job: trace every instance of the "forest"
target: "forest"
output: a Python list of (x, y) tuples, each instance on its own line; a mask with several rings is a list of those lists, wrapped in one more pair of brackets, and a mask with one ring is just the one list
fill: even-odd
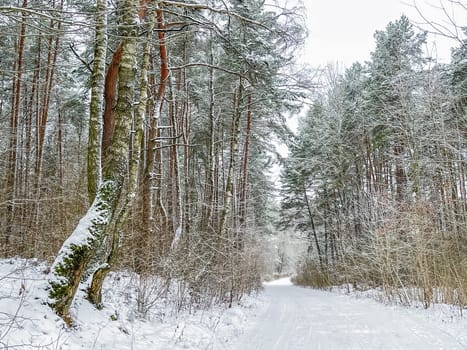
[(424, 54), (428, 33), (418, 30), (406, 16), (387, 24), (386, 29), (375, 33), (375, 48), (368, 62), (354, 64), (343, 73), (330, 66), (326, 71), (324, 88), (314, 97), (312, 107), (300, 122), (299, 131), (289, 142), (290, 155), (285, 162), (283, 176), (281, 225), (301, 231), (307, 238), (307, 256), (302, 260), (297, 279), (299, 283), (320, 287), (349, 284), (356, 288), (381, 287), (387, 298), (407, 304), (420, 300), (427, 307), (440, 302), (465, 306), (467, 302), (467, 196), (466, 159), (467, 113), (467, 48), (465, 35), (457, 37), (450, 64), (442, 64)]
[[(357, 289), (380, 288), (388, 299), (408, 304), (420, 300), (426, 307), (439, 302), (465, 307), (467, 300), (467, 27), (458, 26), (450, 63), (441, 63), (424, 53), (428, 34), (402, 15), (374, 34), (375, 48), (369, 61), (356, 63), (344, 70), (332, 65), (319, 70), (297, 63), (307, 34), (304, 7), (263, 0), (215, 0), (193, 1), (137, 0), (0, 0), (0, 153), (0, 223), (0, 258), (37, 259), (48, 263), (47, 304), (69, 326), (74, 325), (72, 306), (81, 290), (98, 310), (106, 306), (102, 296), (103, 283), (114, 271), (131, 271), (146, 288), (137, 305), (141, 315), (151, 307), (152, 293), (177, 288), (177, 309), (233, 304), (260, 288), (264, 278), (296, 271), (294, 283), (321, 288), (344, 284)], [(301, 255), (297, 266), (292, 266), (279, 239), (298, 236)], [(281, 164), (280, 188), (271, 180), (271, 166)], [(298, 131), (292, 132), (287, 117), (300, 115)], [(276, 149), (281, 143), (288, 146), (288, 157), (282, 157)], [(467, 14), (465, 3), (452, 1), (457, 10)], [(147, 287), (156, 275), (157, 287)]]
[(15, 6), (4, 0), (0, 7), (2, 55), (0, 59), (2, 144), (0, 170), (3, 175), (0, 212), (2, 225), (0, 256), (7, 257), (37, 258), (52, 263), (48, 304), (69, 324), (73, 323), (69, 310), (77, 291), (83, 283), (89, 283), (87, 299), (100, 308), (102, 285), (109, 271), (122, 269), (137, 272), (141, 277), (157, 275), (168, 285), (175, 283), (182, 289), (179, 304), (232, 303), (260, 286), (263, 263), (261, 253), (265, 237), (272, 231), (270, 207), (275, 203), (272, 184), (263, 174), (274, 158), (274, 140), (285, 139), (289, 133), (283, 113), (298, 110), (304, 102), (308, 82), (299, 75), (293, 58), (307, 34), (299, 7), (287, 8), (261, 1), (223, 1), (193, 2), (128, 0), (111, 3), (106, 1), (22, 0)]

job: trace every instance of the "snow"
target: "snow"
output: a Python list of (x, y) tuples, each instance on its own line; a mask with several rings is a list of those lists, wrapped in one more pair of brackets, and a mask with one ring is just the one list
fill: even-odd
[[(111, 274), (104, 284), (103, 299), (105, 306), (103, 310), (97, 310), (83, 298), (84, 293), (81, 289), (71, 309), (76, 325), (73, 329), (66, 329), (63, 321), (55, 315), (47, 305), (47, 281), (49, 266), (36, 260), (11, 259), (0, 261), (0, 349), (39, 349), (76, 350), (81, 349), (120, 350), (182, 350), (240, 350), (254, 349), (258, 350), (367, 349), (448, 350), (467, 349), (467, 321), (456, 308), (445, 305), (437, 305), (429, 309), (388, 306), (363, 296), (347, 295), (340, 291), (322, 291), (293, 286), (289, 279), (285, 278), (265, 283), (264, 293), (258, 297), (244, 297), (241, 304), (232, 307), (216, 306), (209, 310), (186, 307), (177, 312), (176, 294), (159, 293), (162, 287), (157, 278), (145, 280), (134, 274), (121, 272)], [(137, 301), (146, 298), (150, 306), (144, 316), (137, 312)], [(144, 294), (141, 288), (149, 288), (150, 293)]]
[(323, 291), (293, 286), (287, 278), (266, 284), (264, 296), (267, 304), (256, 320), (256, 324), (231, 348), (246, 350), (277, 350), (281, 349), (298, 350), (326, 349), (324, 350), (362, 349), (439, 350), (444, 349), (448, 350), (467, 349), (467, 336), (466, 332), (467, 320), (460, 316), (459, 311), (452, 307), (444, 305), (427, 310), (384, 305), (368, 298), (359, 298), (334, 292)]
[(256, 311), (257, 297), (244, 297), (241, 304), (229, 309), (225, 306), (217, 306), (209, 310), (183, 308), (179, 313), (174, 304), (175, 295), (170, 293), (167, 297), (161, 297), (157, 300), (151, 299), (152, 305), (144, 318), (137, 311), (137, 288), (143, 286), (136, 275), (128, 273), (112, 273), (104, 284), (103, 293), (104, 310), (97, 310), (84, 299), (84, 291), (80, 289), (71, 310), (76, 326), (70, 330), (66, 328), (63, 321), (47, 306), (47, 283), (49, 268), (46, 264), (33, 260), (12, 259), (0, 261), (0, 349), (83, 350), (93, 349), (106, 350), (180, 350), (223, 349), (241, 334)]
[[(107, 209), (101, 209), (102, 201), (98, 194), (92, 205), (87, 212), (81, 219), (72, 234), (65, 240), (55, 261), (50, 270), (55, 271), (57, 266), (63, 263), (63, 259), (71, 253), (72, 246), (85, 246), (89, 244), (89, 240), (94, 238), (90, 228), (96, 224), (104, 224), (108, 222), (109, 213)], [(101, 188), (107, 188), (109, 191), (114, 184), (113, 181), (108, 180), (100, 185)], [(57, 275), (57, 274), (52, 274), (51, 280), (58, 282), (64, 278)]]
[(287, 278), (282, 278), (268, 282), (265, 282), (264, 285), (267, 286), (282, 286), (293, 285), (290, 278), (286, 277)]

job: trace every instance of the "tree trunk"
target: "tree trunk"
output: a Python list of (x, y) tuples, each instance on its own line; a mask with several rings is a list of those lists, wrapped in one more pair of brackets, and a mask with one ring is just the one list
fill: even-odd
[(126, 191), (126, 199), (113, 220), (108, 230), (111, 236), (111, 246), (105, 264), (101, 265), (93, 274), (91, 285), (88, 290), (88, 299), (99, 308), (102, 304), (102, 288), (104, 280), (108, 273), (114, 265), (120, 249), (121, 237), (120, 227), (124, 222), (133, 203), (136, 195), (138, 180), (138, 175), (142, 141), (143, 137), (143, 124), (147, 107), (148, 99), (148, 72), (151, 50), (152, 32), (154, 25), (152, 12), (148, 14), (149, 20), (147, 31), (148, 35), (144, 47), (140, 73), (139, 100), (135, 113), (133, 127), (134, 133), (131, 142), (131, 153), (129, 166), (128, 185)]
[(110, 146), (115, 126), (115, 115), (114, 111), (117, 98), (117, 88), (118, 72), (121, 60), (122, 50), (121, 43), (114, 53), (105, 78), (104, 89), (104, 109), (103, 118), (102, 141), (102, 148), (101, 152), (104, 157), (106, 156), (108, 147)]
[(122, 58), (119, 72), (118, 99), (115, 113), (116, 122), (114, 135), (107, 159), (103, 166), (103, 180), (97, 192), (91, 207), (81, 220), (72, 234), (64, 243), (52, 267), (52, 273), (49, 281), (51, 288), (49, 293), (50, 304), (59, 316), (61, 316), (69, 326), (72, 321), (69, 311), (72, 302), (82, 277), (95, 253), (102, 244), (107, 232), (109, 224), (114, 217), (116, 210), (119, 206), (125, 179), (128, 173), (129, 158), (128, 153), (133, 115), (134, 82), (135, 76), (137, 26), (135, 22), (137, 11), (136, 0), (125, 0), (120, 3), (121, 7), (121, 21), (120, 31), (122, 38)]
[(400, 203), (403, 201), (405, 193), (405, 184), (406, 180), (405, 178), (405, 174), (402, 157), (403, 157), (403, 145), (398, 145), (394, 147), (394, 153), (396, 165), (395, 166), (395, 170), (396, 192), (396, 200)]
[(63, 151), (63, 118), (59, 98), (57, 95), (58, 114), (57, 117), (57, 146), (58, 164), (57, 166), (58, 168), (59, 190), (60, 194), (63, 190), (64, 180), (64, 174)]
[[(215, 181), (214, 179), (215, 173), (214, 169), (215, 165), (215, 142), (216, 138), (215, 129), (214, 107), (215, 103), (214, 96), (214, 70), (211, 66), (208, 71), (209, 73), (208, 89), (209, 99), (208, 116), (209, 120), (208, 123), (209, 127), (208, 130), (209, 134), (208, 145), (208, 159), (206, 169), (206, 184), (204, 190), (204, 204), (202, 208), (201, 224), (202, 229), (207, 230), (212, 221), (214, 206), (214, 192), (215, 194), (214, 185)], [(209, 45), (209, 64), (214, 65), (212, 42), (212, 34), (210, 34)]]
[[(10, 236), (13, 232), (13, 224), (15, 213), (15, 206), (14, 202), (16, 189), (17, 161), (18, 135), (18, 130), (19, 114), (22, 86), (23, 60), (27, 14), (26, 12), (22, 12), (22, 16), (19, 42), (17, 48), (17, 58), (14, 71), (16, 71), (15, 77), (13, 80), (13, 91), (11, 109), (9, 138), (8, 161), (7, 177), (6, 182), (6, 187), (8, 195), (7, 216), (7, 228), (5, 246), (8, 246), (10, 242)], [(27, 0), (23, 0), (22, 8), (27, 8), (28, 4)]]
[[(162, 152), (160, 120), (165, 94), (167, 82), (169, 77), (168, 56), (165, 38), (165, 28), (163, 14), (161, 8), (156, 8), (156, 14), (158, 35), (160, 66), (160, 77), (158, 87), (154, 98), (153, 115), (149, 123), (150, 127), (147, 133), (147, 159), (143, 177), (143, 182), (145, 189), (143, 208), (145, 208), (143, 214), (144, 216), (143, 220), (147, 225), (146, 229), (152, 235), (157, 233), (159, 240), (159, 245), (160, 253), (163, 254), (168, 246), (163, 237), (164, 232), (167, 220), (167, 214), (162, 199)], [(156, 222), (155, 216), (159, 221)]]
[[(50, 22), (50, 28), (56, 31), (56, 35), (50, 35), (48, 42), (48, 49), (46, 71), (41, 103), (40, 112), (38, 116), (36, 153), (35, 166), (35, 185), (36, 195), (40, 197), (40, 188), (42, 164), (43, 148), (45, 137), (45, 132), (47, 123), (54, 78), (60, 40), (61, 21), (52, 19)], [(60, 2), (60, 9), (63, 9), (63, 0)], [(36, 209), (38, 212), (38, 203)]]
[(173, 91), (174, 87), (173, 80), (169, 78), (170, 97), (171, 101), (169, 111), (172, 132), (171, 135), (170, 160), (170, 170), (171, 174), (170, 179), (171, 180), (169, 197), (171, 214), (169, 215), (171, 222), (169, 226), (172, 236), (171, 245), (171, 249), (174, 248), (181, 237), (183, 228), (183, 217), (184, 219), (182, 203), (180, 162), (177, 141), (181, 135), (180, 119), (180, 110), (175, 102), (176, 101), (175, 96)]
[[(325, 273), (326, 270), (324, 265), (322, 252), (317, 233), (313, 217), (313, 215), (308, 196), (306, 187), (304, 185), (303, 191), (305, 203), (306, 203), (307, 211), (309, 217), (312, 230), (312, 233), (315, 245), (317, 250), (320, 267), (322, 272)], [(311, 249), (308, 249), (309, 253)], [(309, 244), (310, 244), (311, 247), (311, 241)]]
[(95, 27), (96, 31), (95, 38), (94, 53), (93, 70), (91, 78), (91, 97), (90, 106), (89, 129), (87, 158), (88, 178), (88, 194), (90, 202), (93, 201), (102, 177), (101, 161), (102, 123), (103, 104), (105, 79), (105, 67), (107, 44), (107, 27), (106, 4), (106, 0), (96, 0), (96, 6)]
[(222, 238), (226, 238), (228, 229), (227, 220), (230, 216), (233, 210), (232, 202), (234, 193), (234, 172), (236, 164), (236, 159), (238, 151), (238, 144), (239, 124), (241, 112), (241, 103), (243, 96), (243, 83), (240, 78), (238, 93), (235, 93), (234, 102), (234, 113), (232, 123), (230, 147), (230, 157), (224, 193), (224, 198), (219, 227), (219, 243)]
[(243, 158), (242, 169), (241, 189), (240, 198), (240, 206), (239, 217), (240, 225), (243, 231), (245, 225), (247, 213), (248, 186), (249, 160), (249, 150), (251, 134), (252, 114), (252, 96), (251, 92), (248, 96), (247, 116), (246, 125), (246, 132), (244, 144)]
[[(117, 94), (118, 74), (122, 53), (122, 48), (120, 43), (114, 53), (105, 76), (104, 91), (104, 106), (102, 132), (102, 147), (101, 152), (104, 159), (111, 144), (115, 126), (115, 106), (117, 99)], [(146, 15), (148, 6), (151, 0), (141, 0), (139, 5), (138, 16), (139, 20), (142, 21)], [(96, 30), (98, 24), (101, 26), (103, 17), (100, 22), (96, 22)], [(104, 58), (104, 65), (105, 63), (105, 52), (103, 52)], [(96, 40), (98, 39), (97, 32), (96, 34)], [(105, 23), (103, 29), (105, 29), (106, 24)], [(96, 67), (96, 62), (93, 63)]]

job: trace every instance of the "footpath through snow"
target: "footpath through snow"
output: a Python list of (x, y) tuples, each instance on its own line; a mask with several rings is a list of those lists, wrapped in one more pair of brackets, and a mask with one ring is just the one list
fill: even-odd
[(131, 274), (112, 274), (104, 286), (104, 309), (99, 311), (84, 300), (82, 291), (72, 310), (76, 323), (76, 328), (70, 330), (65, 328), (62, 320), (57, 317), (47, 305), (47, 282), (46, 265), (33, 260), (12, 259), (0, 261), (0, 349), (41, 350), (206, 350), (353, 350), (434, 350), (467, 350), (467, 318), (460, 318), (459, 311), (449, 306), (438, 305), (428, 310), (386, 306), (372, 300), (293, 286), (288, 278), (266, 284), (264, 293), (259, 297), (244, 297), (241, 304), (229, 309), (223, 306), (206, 311), (193, 309), (174, 312), (173, 294), (156, 301), (144, 319), (136, 311), (138, 288), (149, 288)]
[(465, 320), (454, 319), (445, 313), (444, 321), (439, 315), (435, 316), (435, 310), (422, 310), (384, 305), (370, 299), (359, 299), (345, 295), (293, 286), (287, 278), (268, 284), (265, 289), (265, 297), (267, 305), (263, 313), (256, 320), (256, 324), (240, 340), (233, 349), (238, 350), (313, 350), (317, 349), (330, 350), (438, 350), (467, 350), (467, 329)]

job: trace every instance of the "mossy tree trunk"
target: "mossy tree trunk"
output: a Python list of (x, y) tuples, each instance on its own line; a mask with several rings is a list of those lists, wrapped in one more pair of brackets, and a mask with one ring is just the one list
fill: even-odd
[(89, 264), (108, 233), (109, 224), (113, 221), (117, 210), (121, 205), (123, 188), (129, 172), (129, 148), (133, 117), (134, 84), (135, 80), (137, 28), (135, 21), (137, 17), (137, 0), (124, 0), (118, 3), (121, 10), (120, 25), (120, 34), (122, 38), (122, 57), (119, 72), (118, 98), (115, 112), (116, 120), (115, 131), (106, 160), (103, 165), (102, 178), (102, 183), (99, 187), (92, 205), (69, 238), (64, 243), (52, 267), (52, 275), (49, 282), (51, 288), (49, 294), (50, 304), (59, 316), (63, 318), (69, 326), (72, 321), (69, 310), (80, 282), (87, 270)]
[(110, 250), (107, 256), (106, 263), (97, 268), (93, 275), (91, 284), (88, 290), (88, 299), (99, 308), (102, 302), (102, 288), (104, 280), (111, 268), (115, 263), (119, 251), (121, 239), (120, 228), (127, 216), (136, 195), (138, 180), (138, 174), (143, 134), (143, 123), (146, 114), (148, 99), (148, 72), (150, 60), (152, 43), (152, 33), (155, 23), (155, 11), (148, 11), (147, 20), (147, 33), (146, 40), (144, 44), (143, 54), (140, 71), (139, 100), (135, 112), (133, 129), (135, 130), (131, 143), (131, 155), (129, 169), (128, 184), (126, 190), (126, 200), (122, 204), (110, 225), (108, 231), (111, 236), (111, 245)]

